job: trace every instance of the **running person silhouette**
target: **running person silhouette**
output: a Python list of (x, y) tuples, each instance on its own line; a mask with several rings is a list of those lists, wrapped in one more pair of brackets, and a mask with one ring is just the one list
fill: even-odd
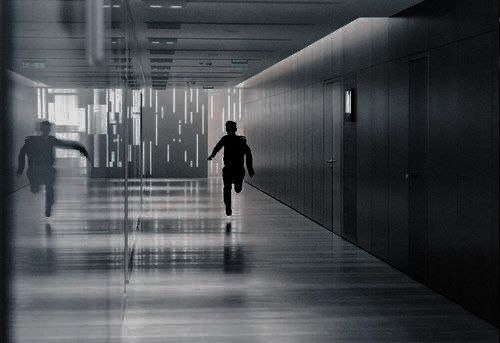
[(26, 155), (28, 159), (28, 164), (27, 175), (32, 193), (38, 193), (41, 185), (45, 185), (45, 216), (50, 218), (54, 199), (54, 187), (56, 176), (56, 171), (54, 167), (55, 158), (54, 153), (55, 148), (76, 149), (89, 160), (89, 156), (87, 150), (79, 142), (61, 140), (49, 134), (53, 125), (48, 121), (43, 121), (39, 123), (40, 136), (26, 136), (24, 144), (19, 153), (17, 175), (21, 176), (25, 166)]
[(226, 215), (228, 216), (232, 215), (231, 200), (231, 194), (232, 184), (234, 184), (235, 193), (240, 193), (245, 175), (244, 162), (246, 156), (246, 166), (250, 177), (254, 176), (253, 164), (251, 151), (246, 141), (246, 137), (236, 135), (237, 125), (235, 121), (227, 121), (225, 127), (227, 134), (217, 143), (208, 159), (208, 160), (212, 160), (220, 150), (224, 147), (224, 155), (223, 180), (224, 186), (223, 190), (224, 196), (224, 201), (226, 209)]

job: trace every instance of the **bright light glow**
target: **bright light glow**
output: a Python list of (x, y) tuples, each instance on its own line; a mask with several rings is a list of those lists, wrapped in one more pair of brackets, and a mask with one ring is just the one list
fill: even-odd
[(161, 8), (164, 6), (160, 5), (150, 5), (150, 8)]
[(158, 41), (152, 41), (152, 44), (160, 44), (160, 42)]
[(181, 9), (184, 7), (181, 5), (170, 5), (169, 7), (173, 9)]

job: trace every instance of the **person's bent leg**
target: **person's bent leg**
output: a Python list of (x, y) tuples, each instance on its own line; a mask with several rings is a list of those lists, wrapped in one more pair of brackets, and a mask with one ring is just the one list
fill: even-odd
[(241, 171), (234, 177), (235, 188), (235, 192), (239, 194), (242, 190), (243, 182), (245, 174), (245, 170)]
[(27, 175), (30, 187), (30, 191), (35, 194), (39, 192), (40, 188), (40, 184), (35, 172), (33, 170), (29, 169), (27, 171)]
[(46, 184), (45, 188), (46, 192), (45, 212), (45, 216), (48, 217), (50, 217), (51, 216), (52, 208), (55, 199), (54, 189), (54, 185), (52, 184)]
[(52, 168), (45, 171), (45, 181), (46, 200), (45, 207), (45, 215), (46, 217), (50, 217), (52, 212), (52, 208), (55, 201), (55, 192), (54, 188), (55, 180), (55, 169)]

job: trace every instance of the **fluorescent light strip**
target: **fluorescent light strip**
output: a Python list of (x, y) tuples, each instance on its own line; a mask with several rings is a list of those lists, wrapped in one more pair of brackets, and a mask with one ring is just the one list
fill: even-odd
[(173, 91), (173, 100), (172, 102), (173, 106), (172, 104), (173, 108), (173, 113), (175, 113), (176, 101), (176, 91), (174, 86)]
[(187, 90), (185, 90), (184, 93), (184, 123), (187, 124)]
[(204, 104), (202, 104), (202, 126), (201, 131), (203, 136), (204, 134), (204, 129), (205, 123), (204, 125), (205, 119), (205, 111)]
[(152, 176), (152, 141), (150, 141), (149, 148), (150, 148), (149, 152), (149, 156), (150, 162), (149, 160), (150, 165), (149, 166), (150, 172), (150, 176)]
[(199, 167), (199, 136), (200, 135), (196, 134), (196, 167)]
[(158, 146), (158, 114), (156, 114), (155, 117), (155, 145)]

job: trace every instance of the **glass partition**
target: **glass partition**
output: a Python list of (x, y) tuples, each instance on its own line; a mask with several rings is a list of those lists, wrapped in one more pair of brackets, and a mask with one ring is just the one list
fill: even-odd
[(142, 196), (141, 136), (143, 79), (131, 12), (127, 0), (87, 0), (83, 1), (53, 0), (15, 0), (1, 5), (2, 25), (8, 28), (9, 47), (2, 41), (2, 73), (9, 84), (2, 83), (2, 94), (8, 93), (8, 112), (3, 114), (6, 124), (2, 153), (5, 162), (2, 171), (2, 208), (10, 207), (10, 220), (7, 232), (11, 232), (10, 246), (11, 276), (10, 311), (11, 341), (53, 342), (62, 337), (70, 337), (74, 340), (85, 340), (91, 335), (94, 341), (109, 341), (120, 336), (119, 320), (133, 255), (135, 231), (140, 227)]

